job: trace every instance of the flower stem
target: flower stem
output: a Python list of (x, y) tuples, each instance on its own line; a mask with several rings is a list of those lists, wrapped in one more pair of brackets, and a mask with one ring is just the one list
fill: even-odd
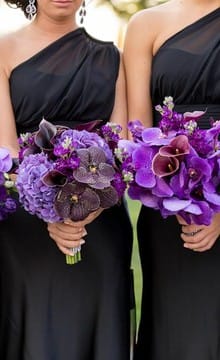
[(81, 252), (80, 250), (78, 251), (73, 255), (68, 255), (67, 253), (66, 258), (66, 264), (71, 265), (73, 265), (79, 262), (80, 260), (81, 262)]

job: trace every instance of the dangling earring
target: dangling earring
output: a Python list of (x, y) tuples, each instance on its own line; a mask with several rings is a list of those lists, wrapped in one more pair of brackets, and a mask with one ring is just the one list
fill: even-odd
[(32, 20), (33, 16), (36, 14), (37, 10), (35, 4), (35, 0), (29, 0), (29, 4), (27, 5), (25, 10), (28, 15), (29, 16), (27, 16), (29, 20)]
[(80, 24), (83, 24), (84, 20), (84, 18), (86, 15), (86, 5), (85, 0), (83, 0), (79, 14), (80, 18)]

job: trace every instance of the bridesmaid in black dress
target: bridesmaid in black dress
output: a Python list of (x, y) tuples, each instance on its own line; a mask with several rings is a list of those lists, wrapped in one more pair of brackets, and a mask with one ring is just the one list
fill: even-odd
[[(129, 311), (130, 278), (129, 273), (132, 239), (132, 231), (124, 204), (100, 213), (95, 213), (84, 222), (72, 224), (55, 224), (49, 226), (49, 233), (45, 223), (37, 218), (26, 213), (22, 208), (0, 225), (0, 359), (8, 360), (129, 360), (130, 321)], [(81, 0), (65, 1), (39, 0), (36, 5), (37, 14), (34, 20), (26, 27), (0, 40), (0, 145), (9, 147), (13, 156), (17, 156), (17, 134), (36, 130), (42, 117), (55, 124), (62, 124), (70, 127), (97, 119), (117, 121), (124, 125), (126, 121), (126, 108), (123, 71), (120, 61), (120, 54), (112, 43), (99, 41), (93, 38), (82, 28), (77, 28), (74, 16), (81, 4)], [(72, 266), (66, 265), (64, 254), (60, 251), (51, 237), (55, 240), (64, 253), (71, 253), (70, 248), (77, 246), (81, 243), (85, 232), (85, 223), (87, 234), (82, 251), (82, 262)], [(6, 3), (18, 5), (27, 13), (28, 0), (7, 0)]]
[[(135, 360), (220, 360), (220, 242), (218, 238), (220, 233), (220, 213), (215, 216), (210, 226), (185, 225), (172, 216), (164, 220), (157, 211), (142, 207), (138, 223), (138, 236), (143, 275), (142, 311)], [(201, 119), (200, 127), (207, 127), (211, 116), (216, 120), (220, 118), (220, 2), (212, 0), (185, 0), (181, 1), (173, 0), (163, 5), (143, 11), (134, 16), (129, 25), (125, 45), (125, 62), (128, 87), (129, 119), (141, 119), (147, 126), (158, 125), (159, 116), (153, 110), (155, 105), (162, 103), (165, 96), (172, 96), (176, 104), (176, 110), (181, 112), (207, 109), (206, 116)]]

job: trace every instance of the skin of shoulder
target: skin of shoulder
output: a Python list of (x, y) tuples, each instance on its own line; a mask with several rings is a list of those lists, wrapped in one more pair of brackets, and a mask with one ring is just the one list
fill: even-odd
[(0, 37), (0, 55), (1, 53), (0, 61), (0, 65), (4, 70), (7, 75), (8, 79), (10, 76), (11, 70), (12, 70), (16, 61), (18, 51), (21, 46), (20, 45), (22, 44), (22, 40), (26, 32), (26, 28), (25, 27), (18, 30), (19, 31), (12, 32), (3, 36)]

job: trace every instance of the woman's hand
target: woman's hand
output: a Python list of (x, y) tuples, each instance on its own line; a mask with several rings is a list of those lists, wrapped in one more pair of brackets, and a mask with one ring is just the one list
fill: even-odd
[(47, 227), (49, 232), (50, 237), (55, 241), (58, 247), (61, 251), (62, 252), (67, 255), (73, 255), (73, 249), (79, 247), (85, 243), (85, 241), (83, 238), (87, 233), (85, 227), (79, 226), (77, 222), (75, 223), (70, 221), (66, 221), (62, 223), (48, 223)]
[(48, 223), (48, 229), (50, 237), (55, 241), (58, 247), (64, 254), (69, 255), (73, 255), (73, 250), (71, 249), (77, 248), (85, 243), (83, 237), (87, 235), (87, 230), (86, 232), (85, 226), (90, 223), (100, 215), (103, 209), (99, 209), (89, 214), (89, 216), (82, 221), (75, 222), (68, 220), (62, 223)]
[(189, 225), (179, 216), (177, 216), (178, 221), (182, 226), (182, 230), (181, 237), (184, 242), (184, 246), (185, 248), (200, 252), (203, 252), (212, 248), (218, 238), (220, 234), (220, 212), (213, 217), (211, 224), (207, 226), (203, 225), (199, 225), (193, 224)]

